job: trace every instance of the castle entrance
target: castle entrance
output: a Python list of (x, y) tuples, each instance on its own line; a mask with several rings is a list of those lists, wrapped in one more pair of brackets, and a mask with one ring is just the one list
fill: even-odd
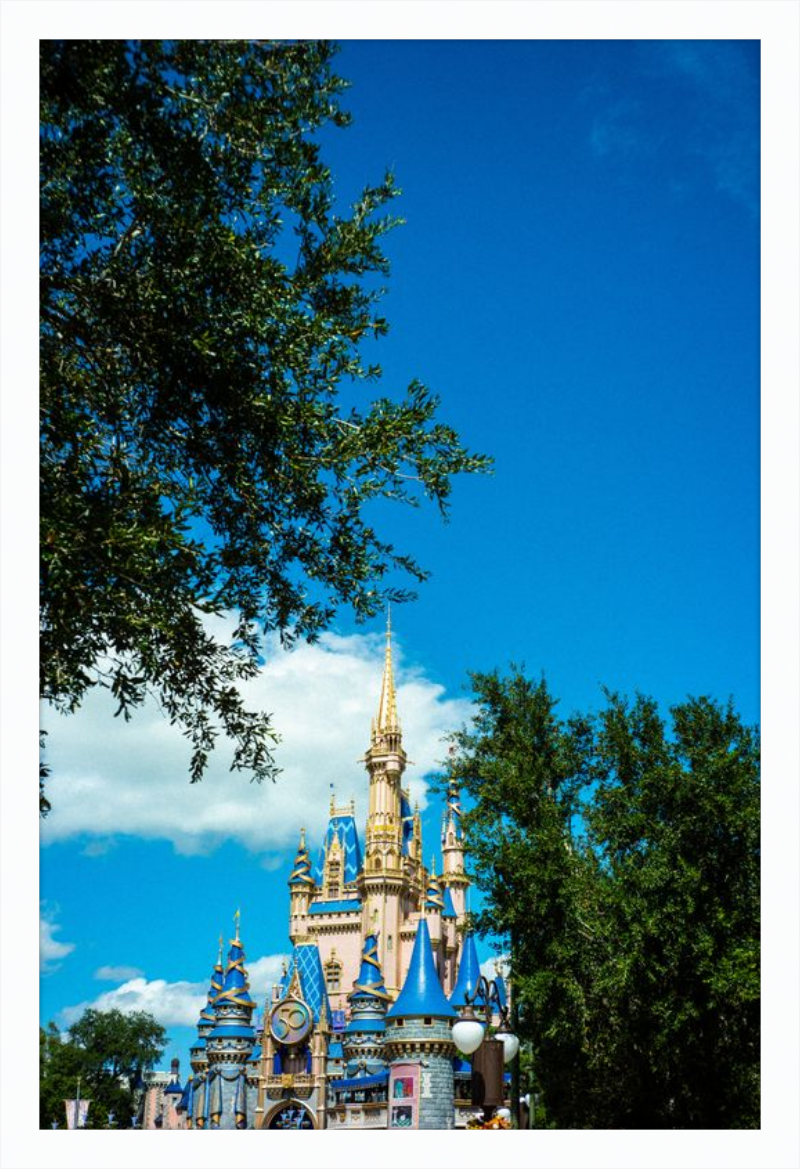
[(278, 1107), (267, 1120), (265, 1127), (269, 1129), (312, 1129), (316, 1127), (313, 1116), (309, 1109), (298, 1101), (290, 1101)]

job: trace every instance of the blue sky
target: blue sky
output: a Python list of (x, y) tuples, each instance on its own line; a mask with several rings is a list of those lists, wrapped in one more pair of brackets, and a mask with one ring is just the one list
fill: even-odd
[[(467, 716), (466, 673), (522, 661), (534, 674), (544, 671), (565, 712), (598, 706), (601, 686), (653, 694), (665, 707), (693, 693), (733, 699), (746, 721), (759, 720), (759, 392), (758, 45), (746, 42), (367, 42), (344, 42), (337, 69), (353, 83), (346, 100), (355, 124), (324, 139), (343, 202), (391, 166), (404, 193), (395, 208), (407, 221), (386, 243), (393, 264), (384, 309), (392, 330), (374, 349), (393, 394), (417, 376), (442, 396), (442, 414), (471, 446), (495, 457), (495, 474), (456, 483), (451, 522), (443, 527), (433, 510), (380, 509), (385, 531), (433, 572), (416, 603), (397, 610), (399, 704), (416, 793), (425, 804), (425, 774), (441, 756), (440, 736)], [(165, 1019), (171, 1036), (164, 1063), (177, 1053), (186, 1072), (193, 1002), (205, 993), (221, 929), (228, 935), (237, 907), (256, 989), (262, 993), (287, 948), (286, 882), (300, 823), (321, 837), (330, 783), (364, 815), (366, 776), (359, 764), (380, 684), (382, 629), (357, 629), (345, 614), (319, 649), (271, 655), (252, 696), (276, 713), (285, 738), (284, 776), (274, 788), (260, 788), (218, 766), (201, 786), (188, 786), (186, 747), (149, 711), (124, 728), (99, 697), (70, 721), (50, 716), (53, 813), (42, 829), (42, 1019), (66, 1022), (83, 1003), (138, 1005)], [(437, 844), (439, 804), (429, 800), (423, 823), (426, 856)]]

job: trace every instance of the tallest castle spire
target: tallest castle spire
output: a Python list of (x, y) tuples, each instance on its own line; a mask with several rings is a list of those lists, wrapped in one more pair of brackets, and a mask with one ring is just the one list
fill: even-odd
[(397, 713), (395, 688), (393, 672), (391, 635), (391, 611), (387, 608), (386, 646), (383, 679), (377, 715), (372, 724), (372, 742), (374, 746), (383, 737), (394, 735), (400, 736), (401, 731)]
[(360, 892), (371, 934), (378, 935), (378, 956), (390, 993), (398, 993), (400, 982), (400, 900), (404, 877), (403, 860), (403, 804), (402, 777), (407, 763), (397, 711), (392, 655), (391, 624), (387, 613), (385, 663), (377, 714), (372, 723), (371, 742), (366, 754), (365, 761), (369, 776), (369, 806), (366, 828), (365, 866), (360, 881)]

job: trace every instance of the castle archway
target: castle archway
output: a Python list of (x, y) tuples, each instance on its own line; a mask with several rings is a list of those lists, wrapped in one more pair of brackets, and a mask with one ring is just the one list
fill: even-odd
[(265, 1117), (261, 1127), (265, 1129), (317, 1129), (314, 1113), (302, 1102), (294, 1099), (280, 1101)]

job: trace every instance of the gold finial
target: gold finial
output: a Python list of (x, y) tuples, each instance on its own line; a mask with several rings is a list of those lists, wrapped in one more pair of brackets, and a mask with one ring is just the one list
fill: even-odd
[(305, 834), (306, 830), (305, 827), (301, 827), (300, 834), (300, 842), (299, 846), (300, 850), (305, 849)]
[(222, 962), (222, 957), (224, 946), (224, 940), (223, 935), (224, 934), (220, 933), (219, 938), (219, 951), (217, 963), (218, 966), (221, 966)]
[(435, 855), (432, 855), (432, 858), (430, 874), (431, 878), (436, 878), (436, 868)]
[(234, 915), (235, 925), (235, 939), (237, 942), (240, 940), (239, 935), (239, 928), (240, 910), (238, 907)]

